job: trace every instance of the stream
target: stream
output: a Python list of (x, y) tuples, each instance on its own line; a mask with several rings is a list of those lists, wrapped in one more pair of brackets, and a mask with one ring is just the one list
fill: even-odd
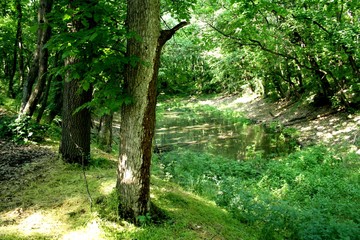
[(169, 151), (175, 148), (179, 147), (194, 151), (198, 151), (210, 153), (231, 159), (244, 160), (255, 156), (268, 157), (266, 158), (284, 155), (290, 153), (293, 149), (291, 139), (287, 139), (281, 132), (272, 131), (263, 125), (255, 124), (247, 124), (239, 121), (239, 123), (219, 117), (215, 117), (210, 113), (200, 113), (195, 116), (189, 114), (185, 111), (166, 111), (163, 115), (157, 122), (155, 141), (156, 148), (160, 151)]

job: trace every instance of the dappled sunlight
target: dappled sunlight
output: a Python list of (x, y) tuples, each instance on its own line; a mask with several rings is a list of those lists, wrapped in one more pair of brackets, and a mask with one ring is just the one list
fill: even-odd
[(74, 231), (67, 233), (61, 238), (64, 240), (75, 240), (73, 239), (80, 240), (99, 240), (106, 239), (98, 221), (94, 220), (93, 221), (88, 223), (84, 228)]
[(50, 211), (42, 210), (37, 211), (29, 210), (24, 210), (20, 208), (16, 209), (8, 212), (1, 215), (1, 223), (7, 223), (0, 226), (0, 232), (7, 234), (14, 234), (24, 236), (40, 235), (56, 237), (57, 238), (69, 229), (70, 226), (66, 223), (62, 222), (57, 211), (49, 210)]
[[(320, 119), (316, 119), (312, 121), (308, 121), (306, 125), (299, 127), (302, 134), (300, 140), (307, 139), (328, 144), (338, 144), (345, 143), (350, 145), (354, 145), (359, 137), (360, 125), (359, 117), (351, 118), (351, 115), (347, 116), (339, 117), (327, 116)], [(348, 120), (343, 121), (345, 117)]]
[(110, 180), (102, 181), (100, 185), (100, 193), (102, 193), (104, 195), (109, 195), (114, 189), (116, 185), (116, 181), (114, 176), (114, 179)]
[(29, 235), (31, 234), (38, 233), (46, 235), (53, 235), (55, 230), (55, 232), (56, 232), (63, 227), (64, 224), (63, 224), (53, 216), (50, 214), (46, 214), (40, 211), (41, 212), (36, 212), (27, 217), (20, 222), (18, 226), (18, 230), (25, 235)]

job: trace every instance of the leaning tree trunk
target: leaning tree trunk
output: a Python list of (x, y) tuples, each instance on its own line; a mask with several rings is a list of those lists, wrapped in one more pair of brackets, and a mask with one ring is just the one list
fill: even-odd
[(133, 103), (129, 105), (123, 105), (121, 115), (120, 144), (120, 154), (118, 168), (117, 188), (120, 196), (120, 214), (122, 217), (132, 221), (138, 224), (138, 216), (145, 215), (150, 211), (150, 170), (152, 151), (152, 144), (154, 135), (155, 127), (156, 89), (156, 82), (158, 74), (161, 50), (166, 41), (170, 39), (177, 30), (186, 25), (186, 23), (181, 23), (172, 29), (160, 32), (159, 13), (159, 1), (135, 0), (128, 0), (128, 13), (127, 17), (128, 31), (137, 35), (141, 40), (139, 41), (134, 38), (128, 40), (127, 51), (127, 56), (137, 56), (139, 60), (136, 66), (127, 65), (125, 71), (125, 88), (127, 92), (133, 99)]
[[(51, 12), (53, 1), (51, 0), (40, 0), (39, 15), (39, 23), (37, 52), (36, 55), (38, 55), (38, 63), (32, 67), (39, 68), (36, 70), (29, 70), (37, 72), (37, 76), (38, 80), (36, 85), (26, 101), (26, 103), (21, 110), (22, 115), (32, 116), (35, 110), (46, 84), (49, 52), (47, 48), (43, 48), (50, 38), (51, 34), (51, 29), (47, 18), (47, 14)], [(24, 102), (30, 90), (31, 89), (26, 89), (26, 93), (24, 92), (23, 100)], [(31, 87), (28, 84), (27, 87)], [(32, 81), (33, 79), (29, 80)]]

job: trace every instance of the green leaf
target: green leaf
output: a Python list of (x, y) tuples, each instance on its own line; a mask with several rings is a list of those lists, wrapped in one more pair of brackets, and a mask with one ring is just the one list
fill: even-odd
[(90, 37), (89, 40), (92, 41), (98, 36), (98, 33), (94, 32)]
[(83, 81), (82, 88), (86, 91), (88, 91), (90, 88), (90, 82), (86, 81), (84, 83)]

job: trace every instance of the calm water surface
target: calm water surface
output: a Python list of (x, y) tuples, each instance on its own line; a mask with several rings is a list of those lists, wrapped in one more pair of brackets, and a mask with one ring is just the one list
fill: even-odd
[(240, 122), (238, 123), (217, 117), (212, 117), (211, 114), (200, 114), (191, 116), (185, 112), (174, 112), (168, 111), (157, 122), (155, 142), (160, 149), (166, 149), (180, 147), (197, 151), (204, 151), (225, 157), (241, 160), (254, 156), (254, 154), (260, 154), (265, 157), (277, 156), (286, 154), (290, 152), (292, 147), (289, 146), (289, 140), (285, 138), (283, 134), (279, 133), (271, 133), (271, 131), (262, 125), (254, 125), (256, 124), (247, 125)]

